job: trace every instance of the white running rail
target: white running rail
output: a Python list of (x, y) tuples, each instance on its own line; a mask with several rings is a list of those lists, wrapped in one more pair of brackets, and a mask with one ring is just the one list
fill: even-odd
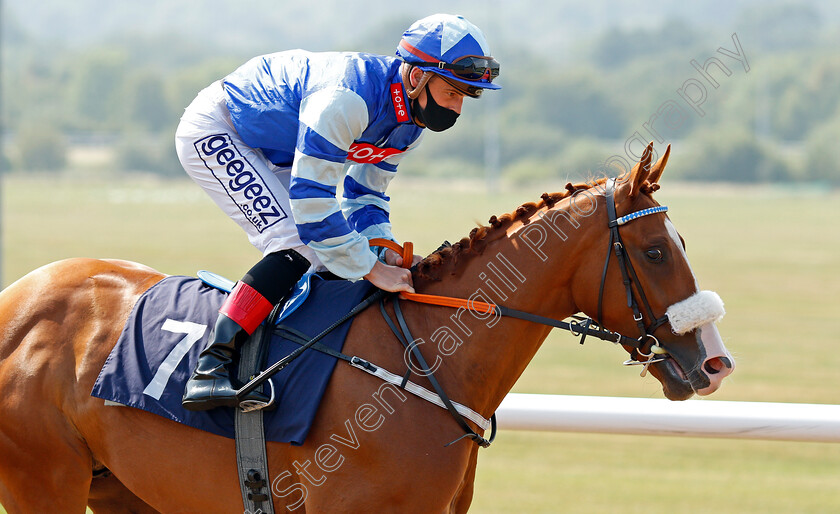
[(830, 442), (840, 442), (840, 405), (699, 400), (676, 402), (660, 399), (524, 394), (510, 393), (496, 412), (500, 430), (522, 430), (676, 436)]

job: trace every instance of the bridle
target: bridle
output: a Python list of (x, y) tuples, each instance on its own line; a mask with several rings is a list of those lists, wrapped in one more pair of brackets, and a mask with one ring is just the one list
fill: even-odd
[[(639, 330), (640, 336), (634, 352), (647, 360), (633, 359), (626, 361), (624, 365), (644, 364), (643, 375), (651, 364), (664, 360), (667, 353), (653, 334), (658, 328), (668, 322), (667, 314), (656, 318), (644, 292), (642, 285), (626, 251), (620, 234), (619, 227), (631, 221), (647, 215), (665, 212), (669, 209), (665, 206), (658, 206), (635, 212), (619, 218), (616, 213), (615, 200), (615, 179), (609, 179), (605, 185), (605, 194), (608, 217), (608, 226), (610, 230), (610, 238), (600, 284), (598, 302), (596, 323), (602, 327), (603, 311), (603, 297), (606, 278), (612, 255), (614, 252), (626, 292), (627, 306), (633, 311), (633, 318)], [(640, 302), (648, 319), (652, 320), (649, 324), (645, 325), (645, 316), (639, 308)], [(644, 344), (650, 340), (650, 349), (647, 353), (643, 351)]]
[[(596, 319), (574, 316), (572, 321), (566, 322), (498, 305), (464, 299), (412, 293), (392, 294), (379, 289), (317, 336), (300, 342), (300, 347), (259, 374), (237, 391), (237, 396), (242, 398), (264, 382), (307, 349), (312, 348), (348, 362), (361, 369), (373, 373), (377, 368), (368, 361), (324, 347), (317, 342), (335, 328), (376, 302), (380, 303), (381, 314), (396, 337), (416, 359), (417, 367), (432, 385), (442, 407), (446, 408), (464, 431), (464, 435), (448, 444), (467, 438), (484, 447), (490, 446), (495, 437), (496, 428), (495, 413), (487, 423), (491, 429), (491, 436), (486, 439), (473, 430), (436, 380), (433, 372), (423, 357), (400, 309), (399, 299), (454, 308), (463, 308), (482, 313), (515, 318), (563, 329), (580, 338), (580, 345), (589, 336), (634, 348), (638, 357), (647, 359), (642, 362), (632, 355), (625, 365), (643, 365), (642, 377), (651, 364), (667, 359), (667, 353), (653, 333), (670, 319), (666, 315), (656, 318), (645, 295), (640, 281), (627, 254), (618, 227), (644, 216), (666, 212), (668, 207), (656, 206), (617, 218), (615, 202), (615, 178), (606, 181), (605, 190), (610, 238), (600, 284)], [(612, 253), (615, 253), (627, 296), (627, 304), (632, 310), (640, 335), (637, 340), (603, 328), (601, 324), (603, 309), (603, 293)], [(372, 245), (388, 247), (398, 252), (406, 263), (411, 263), (412, 250), (409, 242), (403, 248), (391, 241), (379, 239), (370, 241)], [(385, 300), (393, 300), (396, 322), (392, 320), (384, 307)], [(410, 367), (399, 383), (399, 387), (405, 388), (412, 371)], [(646, 326), (640, 303), (651, 322)], [(642, 350), (650, 340), (649, 352)]]
[[(609, 179), (606, 183), (605, 190), (610, 238), (599, 289), (597, 320), (577, 317), (570, 323), (498, 305), (447, 297), (439, 297), (414, 293), (402, 293), (393, 296), (396, 323), (391, 319), (381, 302), (380, 307), (383, 317), (396, 337), (412, 352), (424, 374), (465, 434), (452, 443), (467, 437), (483, 447), (489, 446), (495, 438), (495, 415), (491, 416), (492, 428), (490, 438), (486, 439), (475, 432), (455, 409), (440, 385), (416, 345), (408, 342), (414, 341), (399, 307), (399, 298), (422, 303), (464, 308), (476, 311), (521, 319), (567, 330), (580, 338), (580, 345), (589, 336), (632, 347), (639, 358), (632, 356), (624, 365), (643, 365), (642, 377), (650, 365), (667, 359), (667, 352), (652, 333), (668, 321), (667, 315), (656, 318), (644, 292), (642, 285), (624, 248), (619, 227), (637, 218), (668, 211), (667, 206), (658, 206), (634, 212), (617, 218), (615, 202), (615, 179)], [(641, 336), (635, 339), (604, 329), (601, 324), (603, 309), (603, 296), (607, 273), (613, 251), (616, 256), (627, 296), (627, 306), (633, 310), (633, 316)], [(651, 323), (646, 325), (644, 321), (645, 317), (639, 307), (640, 302)], [(650, 341), (649, 351), (645, 352), (643, 348)], [(390, 243), (381, 241), (377, 243), (391, 247)], [(399, 247), (392, 248), (399, 253), (403, 253)], [(412, 373), (409, 368), (404, 380)]]
[[(647, 358), (646, 361), (631, 360), (624, 365), (644, 364), (646, 369), (650, 364), (664, 360), (667, 353), (653, 334), (657, 329), (669, 321), (667, 314), (656, 318), (644, 292), (642, 285), (625, 250), (619, 227), (644, 216), (666, 212), (669, 207), (657, 206), (638, 211), (617, 218), (615, 202), (615, 179), (609, 179), (605, 185), (605, 192), (610, 238), (600, 283), (596, 319), (574, 316), (572, 322), (566, 322), (494, 304), (467, 300), (414, 293), (400, 293), (399, 298), (421, 303), (447, 306), (457, 308), (462, 307), (474, 311), (521, 319), (566, 330), (581, 338), (580, 344), (584, 343), (586, 337), (591, 336), (618, 344), (632, 347), (639, 357)], [(613, 252), (615, 253), (625, 288), (628, 306), (632, 311), (640, 336), (636, 339), (603, 328), (603, 297), (607, 274)], [(389, 241), (377, 240), (377, 244), (386, 245), (403, 254), (403, 249)], [(649, 324), (644, 324), (645, 317), (639, 307), (640, 302), (648, 319), (654, 320)], [(644, 345), (650, 341), (650, 352), (643, 351)], [(404, 261), (409, 258), (405, 254)]]

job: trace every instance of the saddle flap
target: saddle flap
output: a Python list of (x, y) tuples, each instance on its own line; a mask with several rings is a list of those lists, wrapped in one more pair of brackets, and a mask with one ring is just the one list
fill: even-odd
[(201, 270), (197, 272), (197, 277), (204, 283), (209, 286), (225, 292), (230, 293), (235, 285), (235, 282), (211, 271), (205, 270)]

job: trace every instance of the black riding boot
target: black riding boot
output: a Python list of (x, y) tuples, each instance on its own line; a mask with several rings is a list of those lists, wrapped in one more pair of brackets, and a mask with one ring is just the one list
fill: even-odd
[[(211, 344), (200, 354), (196, 369), (186, 385), (182, 403), (185, 409), (196, 411), (225, 406), (234, 407), (240, 403), (230, 377), (233, 362), (238, 358), (238, 345), (262, 323), (275, 305), (286, 300), (293, 287), (310, 266), (310, 262), (292, 249), (266, 255), (236, 285), (220, 309)], [(268, 398), (260, 392), (254, 391), (241, 400), (268, 402)]]
[[(243, 340), (246, 336), (244, 329), (236, 322), (223, 314), (219, 314), (215, 327), (213, 342), (200, 354), (198, 362), (193, 374), (187, 383), (182, 401), (185, 409), (194, 411), (207, 410), (219, 407), (234, 407), (238, 405), (239, 401), (236, 396), (236, 390), (231, 383), (230, 371), (234, 362), (234, 357), (238, 355), (238, 338)], [(248, 394), (247, 399), (267, 402), (269, 398), (257, 391)]]

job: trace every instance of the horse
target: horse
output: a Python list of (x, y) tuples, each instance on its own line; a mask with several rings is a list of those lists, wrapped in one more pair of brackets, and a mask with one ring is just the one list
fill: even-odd
[[(24, 276), (0, 293), (0, 501), (9, 512), (84, 512), (88, 504), (94, 512), (242, 512), (233, 441), (134, 408), (107, 406), (89, 393), (137, 298), (166, 275), (129, 261), (76, 258), (48, 264)], [(671, 147), (652, 165), (652, 142), (638, 163), (617, 179), (589, 181), (525, 204), (474, 229), (469, 236), (426, 257), (412, 273), (417, 292), (489, 302), (545, 318), (564, 319), (580, 311), (617, 336), (616, 340), (660, 382), (665, 396), (674, 401), (713, 393), (734, 369), (734, 360), (727, 352), (713, 323), (676, 328), (676, 321), (662, 314), (700, 291), (687, 259), (682, 239), (654, 198)], [(271, 491), (277, 512), (467, 512), (472, 498), (479, 445), (468, 439), (449, 413), (348, 365), (337, 365), (304, 445), (267, 443)], [(487, 418), (498, 407), (548, 335), (551, 326), (474, 310), (400, 301), (400, 306), (417, 348), (435, 370), (434, 376), (449, 396)], [(355, 317), (343, 349), (399, 374), (413, 363), (375, 307)], [(621, 249), (633, 268), (629, 278), (614, 256)], [(430, 378), (418, 372), (413, 379), (428, 386)], [(642, 328), (636, 346), (625, 344), (631, 337)], [(617, 242), (618, 218), (626, 221)], [(485, 431), (473, 423), (479, 437)], [(385, 310), (394, 315), (393, 302)]]

